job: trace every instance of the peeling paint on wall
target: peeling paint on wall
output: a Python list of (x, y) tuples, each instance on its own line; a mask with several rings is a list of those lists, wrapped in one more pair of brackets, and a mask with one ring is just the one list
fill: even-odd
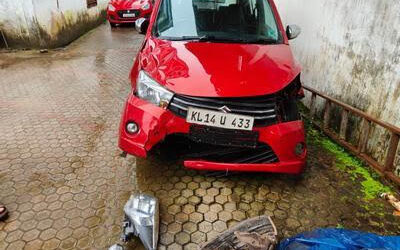
[(47, 0), (33, 0), (29, 1), (19, 0), (2, 0), (0, 3), (0, 26), (6, 37), (7, 41), (12, 48), (52, 48), (64, 46), (68, 44), (86, 32), (100, 24), (105, 20), (107, 0), (98, 1), (98, 6), (88, 9), (86, 5), (86, 0), (61, 0), (57, 1)]
[[(322, 0), (276, 0), (279, 9), (284, 23), (289, 24), (298, 24), (302, 29), (302, 34), (295, 40), (291, 42), (295, 55), (304, 68), (302, 76), (305, 83), (325, 93), (362, 110), (379, 119), (400, 127), (400, 1), (396, 0), (354, 0), (344, 1)], [(382, 129), (378, 127), (371, 129), (367, 150), (379, 163), (384, 161), (389, 135)], [(359, 129), (360, 123), (354, 117), (350, 137), (354, 138)], [(400, 170), (400, 149), (396, 161)], [(323, 103), (319, 103), (319, 108), (323, 109)]]

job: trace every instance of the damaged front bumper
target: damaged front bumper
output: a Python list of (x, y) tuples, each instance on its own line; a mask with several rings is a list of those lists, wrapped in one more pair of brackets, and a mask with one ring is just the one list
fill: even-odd
[[(277, 173), (299, 174), (303, 171), (306, 160), (306, 155), (304, 126), (302, 121), (291, 121), (293, 122), (280, 123), (264, 127), (255, 127), (254, 129), (258, 134), (258, 147), (253, 150), (245, 149), (243, 157), (232, 160), (227, 158), (232, 155), (236, 156), (235, 149), (224, 147), (222, 153), (223, 157), (218, 157), (218, 153), (210, 158), (200, 153), (187, 158), (184, 162), (185, 167), (199, 170), (222, 171), (272, 172)], [(136, 156), (145, 158), (150, 150), (157, 144), (165, 139), (168, 135), (179, 134), (190, 135), (191, 124), (187, 123), (185, 119), (176, 115), (169, 110), (163, 109), (138, 98), (134, 95), (130, 94), (126, 103), (120, 126), (119, 146), (123, 151)], [(129, 123), (135, 123), (138, 127), (137, 133), (128, 133), (125, 126)], [(263, 163), (261, 157), (263, 157), (267, 160)], [(299, 145), (301, 145), (301, 151), (299, 152)]]

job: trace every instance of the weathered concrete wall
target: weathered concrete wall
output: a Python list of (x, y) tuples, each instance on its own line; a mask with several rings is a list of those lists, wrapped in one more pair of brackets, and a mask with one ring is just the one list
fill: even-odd
[(69, 43), (78, 37), (99, 24), (104, 21), (105, 15), (105, 11), (108, 1), (106, 0), (98, 0), (98, 6), (87, 9), (86, 0), (0, 0), (0, 28), (5, 34), (9, 45), (14, 48), (51, 48), (63, 46)]
[[(32, 3), (29, 1), (1, 0), (0, 3), (0, 29), (6, 34), (9, 44), (12, 44), (17, 47), (22, 46), (30, 43), (30, 33), (28, 25), (26, 21), (26, 16), (32, 18), (33, 14), (33, 10)], [(5, 46), (3, 39), (0, 36), (0, 45)]]
[[(377, 118), (400, 127), (400, 0), (350, 0), (346, 1), (328, 0), (276, 0), (279, 9), (285, 24), (298, 24), (302, 29), (302, 35), (291, 43), (296, 56), (304, 68), (302, 79), (304, 83), (362, 110)], [(375, 159), (382, 162), (384, 155), (388, 135), (378, 128), (374, 128), (371, 134), (368, 150), (373, 154)], [(358, 129), (357, 121), (352, 129)], [(400, 164), (400, 159), (396, 161)]]

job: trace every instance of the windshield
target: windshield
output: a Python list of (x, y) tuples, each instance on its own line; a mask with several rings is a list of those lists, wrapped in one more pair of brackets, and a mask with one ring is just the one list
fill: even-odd
[(278, 43), (280, 39), (280, 35), (273, 12), (267, 0), (162, 0), (153, 30), (153, 35), (162, 39), (173, 40), (204, 40), (248, 42)]

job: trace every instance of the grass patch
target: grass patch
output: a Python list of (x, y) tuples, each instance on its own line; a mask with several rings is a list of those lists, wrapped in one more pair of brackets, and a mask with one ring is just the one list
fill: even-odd
[(363, 200), (368, 201), (378, 197), (379, 194), (385, 192), (391, 192), (390, 188), (379, 181), (376, 173), (371, 173), (368, 169), (361, 161), (350, 154), (342, 147), (331, 140), (312, 127), (312, 125), (308, 123), (307, 130), (308, 138), (310, 142), (323, 148), (334, 155), (336, 160), (335, 165), (341, 170), (349, 173), (353, 181), (357, 181), (361, 179), (361, 190), (364, 195)]

